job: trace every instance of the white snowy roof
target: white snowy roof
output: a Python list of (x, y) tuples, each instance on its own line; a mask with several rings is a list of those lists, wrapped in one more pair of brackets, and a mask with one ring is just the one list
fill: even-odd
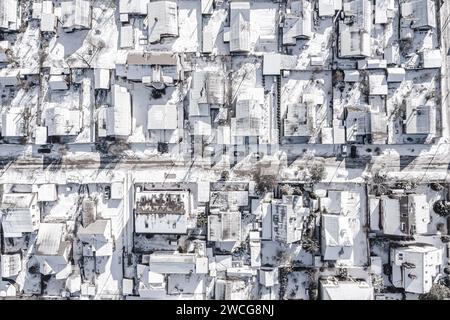
[(20, 18), (18, 14), (18, 0), (2, 0), (0, 3), (0, 29), (3, 29), (13, 31), (17, 30), (20, 26)]
[(363, 281), (338, 281), (334, 279), (332, 280), (320, 280), (321, 298), (323, 300), (374, 300), (374, 289), (367, 282)]
[(174, 37), (178, 36), (178, 20), (177, 3), (173, 1), (155, 1), (148, 4), (148, 39), (149, 43), (159, 42), (163, 36), (170, 36)]
[(122, 14), (142, 15), (146, 15), (147, 13), (147, 6), (149, 2), (149, 0), (120, 0), (119, 5), (119, 13)]
[(107, 121), (107, 136), (127, 136), (131, 134), (131, 96), (127, 88), (123, 87), (119, 85), (114, 85), (112, 91), (112, 106), (107, 109), (106, 117)]
[(391, 264), (393, 268), (392, 277), (392, 282), (394, 286), (404, 288), (406, 292), (416, 293), (420, 294), (429, 292), (433, 283), (433, 280), (437, 274), (439, 269), (438, 268), (443, 264), (442, 257), (443, 254), (442, 249), (427, 245), (410, 245), (410, 246), (391, 249)]
[(230, 2), (230, 51), (235, 52), (250, 51), (250, 44), (249, 40), (250, 36), (250, 2), (241, 2)]
[(95, 89), (109, 89), (110, 87), (110, 70), (108, 69), (102, 69), (96, 68), (94, 69), (95, 83)]
[(150, 255), (150, 260), (149, 265), (150, 267), (150, 271), (162, 274), (187, 274), (195, 272), (195, 254), (181, 254), (161, 252), (155, 252)]
[(387, 85), (386, 76), (383, 74), (372, 74), (370, 75), (369, 76), (369, 94), (372, 95), (387, 95), (388, 89)]
[(91, 25), (91, 5), (89, 0), (68, 0), (61, 2), (61, 12), (63, 28), (71, 31), (74, 29), (89, 29)]
[(48, 136), (72, 136), (76, 135), (80, 132), (81, 128), (81, 112), (78, 110), (70, 110), (66, 108), (57, 106), (53, 106), (46, 110), (46, 124), (48, 128)]
[(150, 105), (148, 109), (148, 117), (147, 128), (150, 130), (172, 130), (177, 129), (178, 125), (178, 110), (177, 106), (172, 104), (166, 105)]
[(40, 225), (38, 234), (36, 242), (36, 255), (50, 256), (63, 255), (66, 245), (67, 245), (64, 241), (65, 224), (61, 223), (41, 223)]
[(344, 216), (329, 214), (322, 214), (322, 254), (324, 260), (333, 260), (350, 259), (353, 251), (353, 233), (349, 224), (349, 218)]
[(2, 114), (2, 119), (1, 126), (2, 136), (7, 137), (22, 137), (26, 135), (24, 115), (24, 111), (20, 108), (13, 108)]

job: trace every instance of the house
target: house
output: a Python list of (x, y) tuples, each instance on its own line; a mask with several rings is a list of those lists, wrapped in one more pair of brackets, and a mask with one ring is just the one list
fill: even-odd
[(55, 184), (50, 183), (48, 184), (43, 184), (38, 186), (37, 199), (38, 202), (52, 202), (57, 201), (58, 197), (57, 189), (57, 185)]
[(347, 82), (359, 82), (360, 80), (360, 71), (356, 70), (344, 70), (344, 81)]
[(22, 269), (22, 262), (21, 255), (19, 254), (4, 254), (0, 255), (0, 276), (3, 278), (7, 278), (17, 276)]
[(342, 0), (319, 0), (318, 2), (319, 16), (322, 17), (330, 16), (334, 16), (335, 12), (339, 10), (342, 10)]
[(66, 225), (63, 223), (41, 223), (38, 233), (35, 246), (36, 250), (35, 255), (39, 263), (40, 269), (40, 273), (44, 275), (55, 274), (57, 279), (64, 279), (68, 277), (72, 270), (69, 258), (71, 247), (71, 242), (65, 240), (66, 234)]
[(367, 110), (354, 108), (347, 108), (346, 116), (345, 120), (346, 134), (346, 141), (358, 141), (359, 143), (363, 143), (369, 133), (370, 135), (370, 114)]
[(37, 197), (35, 193), (4, 193), (2, 196), (2, 201), (0, 206), (0, 210), (2, 214), (2, 223), (3, 235), (5, 238), (16, 237), (22, 237), (24, 233), (31, 233), (39, 229), (40, 221), (40, 210), (37, 201)]
[(303, 200), (301, 196), (287, 196), (285, 194), (281, 200), (273, 199), (271, 211), (272, 215), (272, 237), (274, 241), (277, 241), (290, 244), (301, 240), (302, 236), (303, 225), (309, 213), (309, 208), (303, 207)]
[(178, 56), (171, 53), (161, 52), (150, 52), (130, 51), (127, 55), (125, 61), (126, 68), (123, 74), (119, 72), (118, 76), (125, 76), (129, 80), (142, 82), (146, 85), (150, 85), (157, 89), (162, 89), (166, 86), (170, 86), (180, 79), (181, 66), (180, 65), (180, 59)]
[(278, 268), (274, 268), (272, 269), (259, 269), (259, 283), (266, 287), (272, 287), (278, 284), (279, 284), (279, 270)]
[(321, 251), (323, 260), (338, 260), (351, 259), (353, 252), (353, 232), (350, 227), (350, 218), (346, 216), (333, 214), (322, 214), (321, 229)]
[(148, 109), (148, 113), (147, 130), (174, 130), (178, 128), (178, 109), (176, 105), (171, 104), (169, 105), (149, 105)]
[(428, 293), (432, 287), (433, 281), (440, 272), (443, 256), (443, 250), (430, 245), (415, 244), (407, 246), (394, 247), (390, 249), (390, 258), (392, 269), (391, 281), (394, 286), (398, 288), (404, 288), (405, 292), (420, 294)]
[(150, 0), (120, 0), (119, 3), (119, 14), (122, 15), (129, 15), (144, 16), (148, 14), (147, 8), (149, 1)]
[(287, 110), (286, 117), (283, 122), (284, 126), (284, 137), (304, 137), (308, 138), (314, 134), (316, 126), (316, 105), (305, 102), (299, 102), (301, 103), (290, 104), (287, 106)]
[(375, 24), (387, 24), (395, 15), (395, 7), (394, 0), (376, 0), (375, 3)]
[(388, 136), (387, 117), (386, 113), (382, 112), (377, 112), (373, 111), (369, 113), (370, 119), (370, 132), (368, 136), (368, 140), (373, 144), (386, 144), (387, 142)]
[(139, 297), (147, 299), (165, 299), (167, 296), (167, 283), (166, 278), (164, 274), (151, 271), (149, 271), (149, 267), (144, 265), (137, 265), (137, 271), (139, 280), (138, 289)]
[(148, 4), (148, 13), (147, 17), (148, 23), (148, 43), (155, 43), (161, 41), (162, 38), (167, 37), (178, 37), (179, 33), (178, 30), (178, 9), (176, 1), (153, 1)]
[(205, 71), (197, 71), (192, 74), (191, 85), (189, 93), (189, 116), (209, 116), (210, 106), (220, 106), (224, 104), (225, 100), (225, 83), (224, 76), (220, 73)]
[(283, 45), (295, 45), (297, 39), (307, 39), (311, 38), (313, 34), (312, 31), (312, 6), (311, 2), (307, 1), (293, 1), (291, 4), (291, 13), (287, 15), (284, 20), (283, 27)]
[(436, 19), (436, 8), (435, 1), (431, 0), (411, 0), (401, 3), (400, 9), (402, 19), (411, 23), (411, 28), (418, 30), (426, 30), (438, 27), (437, 26)]
[(89, 0), (64, 0), (61, 4), (61, 17), (64, 32), (72, 32), (78, 30), (89, 29), (91, 28), (92, 10), (91, 5)]
[(347, 19), (339, 22), (339, 28), (338, 55), (342, 58), (354, 58), (371, 57), (371, 37), (372, 11), (372, 5), (370, 0), (344, 0), (343, 7), (343, 11)]
[(183, 253), (161, 252), (155, 252), (150, 255), (149, 266), (151, 272), (162, 274), (189, 274), (196, 273), (197, 256), (192, 253)]
[(95, 86), (93, 87), (97, 90), (99, 89), (106, 90), (110, 89), (110, 71), (109, 69), (95, 68), (94, 71)]
[(374, 300), (374, 288), (370, 284), (363, 280), (337, 280), (334, 276), (326, 279), (322, 279), (319, 281), (320, 297), (321, 300)]
[(424, 194), (418, 195), (411, 194), (394, 198), (390, 198), (387, 196), (381, 196), (380, 215), (384, 234), (396, 236), (411, 236), (415, 234), (423, 234), (427, 233), (427, 228), (430, 221), (430, 207)]
[(0, 69), (0, 86), (8, 87), (13, 86), (17, 86), (20, 82), (20, 77), (19, 79), (20, 74), (19, 69), (18, 69), (2, 68), (4, 69)]
[(396, 67), (390, 67), (392, 68), (387, 68), (387, 82), (400, 82), (404, 81), (406, 74), (406, 73), (404, 68)]
[(111, 100), (112, 102), (112, 106), (106, 109), (106, 136), (123, 137), (128, 137), (131, 133), (131, 96), (127, 88), (119, 85), (115, 84), (112, 89)]
[(52, 13), (45, 13), (43, 12), (41, 16), (41, 20), (40, 27), (41, 32), (56, 32), (57, 22), (57, 17)]
[(388, 91), (388, 88), (385, 74), (370, 74), (369, 77), (369, 94), (372, 95), (387, 95)]
[(427, 49), (429, 50), (424, 50), (421, 54), (422, 60), (422, 64), (423, 68), (427, 69), (432, 68), (441, 68), (442, 63), (442, 59), (440, 50), (438, 49)]
[(231, 130), (233, 136), (257, 136), (262, 134), (262, 121), (261, 116), (264, 112), (263, 111), (265, 100), (264, 88), (249, 88), (237, 96), (236, 101), (236, 108), (235, 117), (231, 119)]
[(250, 3), (245, 1), (234, 1), (230, 3), (230, 52), (246, 52), (250, 51)]
[(120, 28), (120, 40), (119, 47), (122, 49), (129, 48), (127, 49), (134, 48), (135, 41), (134, 38), (134, 30), (133, 25), (122, 25)]
[(190, 191), (176, 191), (154, 190), (152, 191), (144, 191), (136, 192), (135, 213), (135, 233), (164, 234), (186, 234), (191, 222), (192, 201)]
[(53, 102), (50, 107), (45, 111), (46, 116), (45, 119), (45, 123), (48, 129), (48, 136), (52, 137), (53, 136), (75, 136), (79, 134), (81, 130), (81, 114), (80, 110), (76, 109), (68, 109), (64, 107), (58, 106)]
[(111, 256), (113, 252), (113, 243), (111, 231), (111, 220), (98, 219), (84, 227), (82, 226), (78, 229), (77, 236), (79, 240), (83, 243), (83, 256)]
[(252, 286), (244, 279), (216, 279), (214, 290), (215, 290), (215, 300), (249, 300), (251, 296), (251, 290)]
[(22, 138), (27, 136), (27, 131), (25, 117), (26, 111), (19, 107), (15, 107), (6, 111), (2, 114), (1, 123), (1, 133), (2, 137), (9, 138)]
[(59, 90), (65, 90), (69, 89), (67, 76), (63, 74), (51, 74), (48, 82), (50, 89), (54, 91)]
[(418, 105), (420, 101), (413, 99), (408, 99), (406, 102), (406, 114), (404, 122), (405, 133), (411, 135), (425, 135), (427, 136), (436, 132), (435, 107), (427, 105)]
[(231, 242), (240, 241), (242, 236), (241, 225), (241, 211), (223, 211), (216, 214), (210, 214), (208, 217), (208, 241)]
[(6, 32), (11, 31), (18, 31), (21, 25), (21, 8), (19, 4), (18, 0), (2, 0), (0, 3), (0, 31)]

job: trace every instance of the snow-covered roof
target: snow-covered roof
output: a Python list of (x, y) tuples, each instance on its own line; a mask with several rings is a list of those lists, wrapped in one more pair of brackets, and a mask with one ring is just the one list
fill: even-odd
[(324, 279), (320, 280), (320, 285), (321, 299), (324, 300), (374, 300), (374, 288), (364, 281), (353, 281), (349, 280), (345, 281), (339, 281), (333, 278), (334, 279)]
[(435, 111), (433, 106), (424, 105), (422, 106), (416, 106), (414, 101), (410, 100), (407, 100), (406, 107), (406, 120), (405, 118), (406, 126), (406, 134), (419, 134), (424, 135), (433, 134), (435, 131), (436, 122), (434, 118), (435, 116)]
[(17, 0), (2, 0), (0, 3), (0, 30), (15, 31), (19, 29), (21, 23), (19, 13), (19, 8)]
[(21, 137), (26, 136), (25, 120), (24, 117), (25, 116), (23, 108), (16, 107), (18, 108), (12, 108), (2, 114), (1, 123), (1, 132), (3, 137)]
[(58, 256), (64, 254), (68, 243), (64, 241), (65, 229), (66, 227), (64, 223), (41, 223), (40, 225), (38, 234), (36, 242), (36, 255), (47, 256)]
[(2, 225), (3, 233), (4, 237), (21, 237), (23, 233), (31, 233), (36, 229), (33, 225), (33, 221), (31, 213), (29, 210), (20, 209), (5, 213), (3, 213), (2, 220)]
[(177, 37), (179, 33), (178, 32), (178, 10), (177, 3), (173, 1), (156, 1), (148, 3), (148, 39), (149, 43), (154, 43), (160, 41), (162, 37)]
[(121, 86), (116, 84), (112, 89), (112, 106), (106, 109), (106, 115), (107, 126), (106, 130), (108, 136), (127, 136), (131, 134), (131, 96), (127, 88)]
[(313, 34), (312, 29), (312, 4), (308, 1), (294, 1), (291, 5), (291, 13), (286, 17), (284, 21), (283, 32), (283, 44), (288, 45), (295, 45), (297, 39), (304, 38), (311, 38)]
[(336, 10), (341, 10), (342, 8), (342, 0), (319, 0), (318, 3), (319, 12), (319, 16), (323, 17), (324, 16), (332, 16), (334, 15)]
[(110, 88), (110, 70), (108, 69), (104, 69), (96, 68), (94, 69), (95, 85), (95, 89), (102, 89), (106, 90)]
[(148, 109), (148, 115), (147, 128), (150, 130), (173, 130), (178, 128), (178, 109), (176, 105), (171, 104), (167, 105), (150, 105)]
[(322, 254), (324, 260), (335, 260), (350, 259), (353, 253), (353, 233), (349, 224), (349, 218), (344, 216), (332, 214), (322, 214), (322, 226), (321, 224), (322, 232)]
[(397, 67), (393, 67), (391, 68), (387, 68), (387, 72), (388, 76), (387, 78), (387, 82), (402, 82), (405, 78), (406, 73), (404, 68)]
[(234, 2), (230, 2), (230, 52), (244, 52), (250, 50), (250, 3), (242, 1), (238, 1)]
[(48, 136), (75, 136), (80, 132), (81, 128), (81, 114), (80, 110), (71, 110), (64, 107), (60, 107), (53, 103), (50, 108), (46, 110), (46, 123), (48, 130)]
[(392, 284), (396, 287), (404, 288), (406, 292), (416, 293), (421, 294), (429, 292), (433, 283), (434, 278), (438, 273), (439, 268), (442, 264), (443, 254), (442, 249), (429, 245), (411, 245), (404, 247), (392, 248), (391, 251), (392, 279)]
[(21, 259), (21, 255), (19, 254), (2, 254), (0, 257), (0, 276), (4, 278), (6, 278), (18, 275), (22, 268)]
[(147, 15), (147, 6), (149, 2), (149, 0), (120, 0), (119, 5), (119, 12), (120, 14), (141, 15)]
[(411, 20), (412, 22), (411, 27), (415, 29), (421, 29), (436, 28), (436, 13), (435, 2), (432, 0), (411, 0), (401, 4), (401, 9), (400, 11), (403, 19)]
[(63, 28), (68, 31), (72, 31), (76, 29), (90, 29), (91, 25), (91, 5), (89, 0), (64, 0), (61, 4), (61, 12)]
[(149, 264), (150, 268), (150, 271), (162, 274), (187, 274), (195, 272), (195, 266), (196, 266), (194, 254), (183, 254), (160, 252), (155, 252), (150, 255), (150, 260)]
[(39, 202), (56, 201), (58, 196), (57, 193), (57, 188), (56, 184), (54, 184), (48, 183), (50, 184), (45, 184), (39, 185), (38, 190), (38, 200)]

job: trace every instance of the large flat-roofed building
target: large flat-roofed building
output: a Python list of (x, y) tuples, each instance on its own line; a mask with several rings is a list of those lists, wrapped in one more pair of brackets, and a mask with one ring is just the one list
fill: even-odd
[(183, 234), (187, 233), (189, 222), (189, 216), (192, 210), (192, 203), (190, 191), (176, 191), (156, 190), (154, 191), (142, 191), (136, 193), (135, 212), (135, 229), (136, 233), (148, 233), (171, 234)]

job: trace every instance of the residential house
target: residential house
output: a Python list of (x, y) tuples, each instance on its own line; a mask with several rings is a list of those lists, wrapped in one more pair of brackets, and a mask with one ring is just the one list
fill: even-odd
[(363, 280), (337, 280), (334, 276), (326, 279), (322, 279), (319, 281), (320, 287), (320, 299), (323, 300), (374, 300), (374, 288), (370, 284)]
[(412, 194), (393, 198), (386, 196), (382, 196), (380, 208), (381, 221), (383, 229), (383, 233), (387, 235), (400, 236), (411, 236), (417, 234), (426, 234), (428, 229), (428, 224), (430, 221), (430, 207), (427, 201), (425, 194), (418, 195), (416, 194)]
[(192, 201), (190, 191), (177, 191), (156, 190), (152, 191), (144, 191), (136, 192), (135, 213), (135, 233), (165, 234), (186, 234), (189, 227), (191, 227), (192, 219), (191, 215), (192, 209)]
[(147, 17), (148, 23), (148, 43), (155, 43), (161, 41), (162, 38), (167, 37), (178, 37), (179, 33), (178, 30), (178, 9), (176, 1), (153, 1), (148, 4), (148, 13)]
[(89, 0), (63, 0), (61, 3), (61, 11), (63, 30), (66, 32), (72, 32), (78, 30), (87, 29), (91, 29), (92, 11), (91, 4)]
[(338, 55), (342, 58), (354, 58), (371, 57), (371, 36), (372, 14), (372, 3), (368, 0), (344, 0), (343, 7), (343, 11), (345, 16), (345, 20), (339, 22), (339, 28)]
[(44, 275), (55, 275), (57, 279), (66, 279), (72, 271), (70, 260), (71, 242), (66, 240), (66, 225), (63, 223), (41, 223), (38, 233), (35, 246), (36, 250), (35, 255), (39, 263), (40, 269), (40, 273)]
[(37, 195), (34, 193), (4, 193), (2, 196), (2, 201), (0, 206), (0, 210), (2, 214), (2, 223), (3, 235), (5, 238), (16, 237), (22, 237), (24, 233), (31, 233), (36, 231), (39, 229), (40, 221), (40, 210), (37, 201)]
[(392, 269), (391, 281), (394, 286), (398, 288), (403, 288), (406, 292), (420, 294), (428, 293), (432, 286), (435, 277), (439, 274), (442, 263), (443, 255), (442, 249), (440, 249), (430, 245), (421, 245), (417, 244), (406, 246), (394, 247), (390, 249), (390, 257)]
[(230, 3), (230, 52), (246, 52), (250, 51), (250, 3), (246, 1), (234, 1)]
[(295, 45), (297, 39), (309, 39), (313, 36), (312, 27), (313, 23), (312, 18), (312, 6), (311, 2), (307, 1), (292, 1), (291, 4), (291, 9), (290, 13), (285, 16), (283, 26), (283, 45)]

